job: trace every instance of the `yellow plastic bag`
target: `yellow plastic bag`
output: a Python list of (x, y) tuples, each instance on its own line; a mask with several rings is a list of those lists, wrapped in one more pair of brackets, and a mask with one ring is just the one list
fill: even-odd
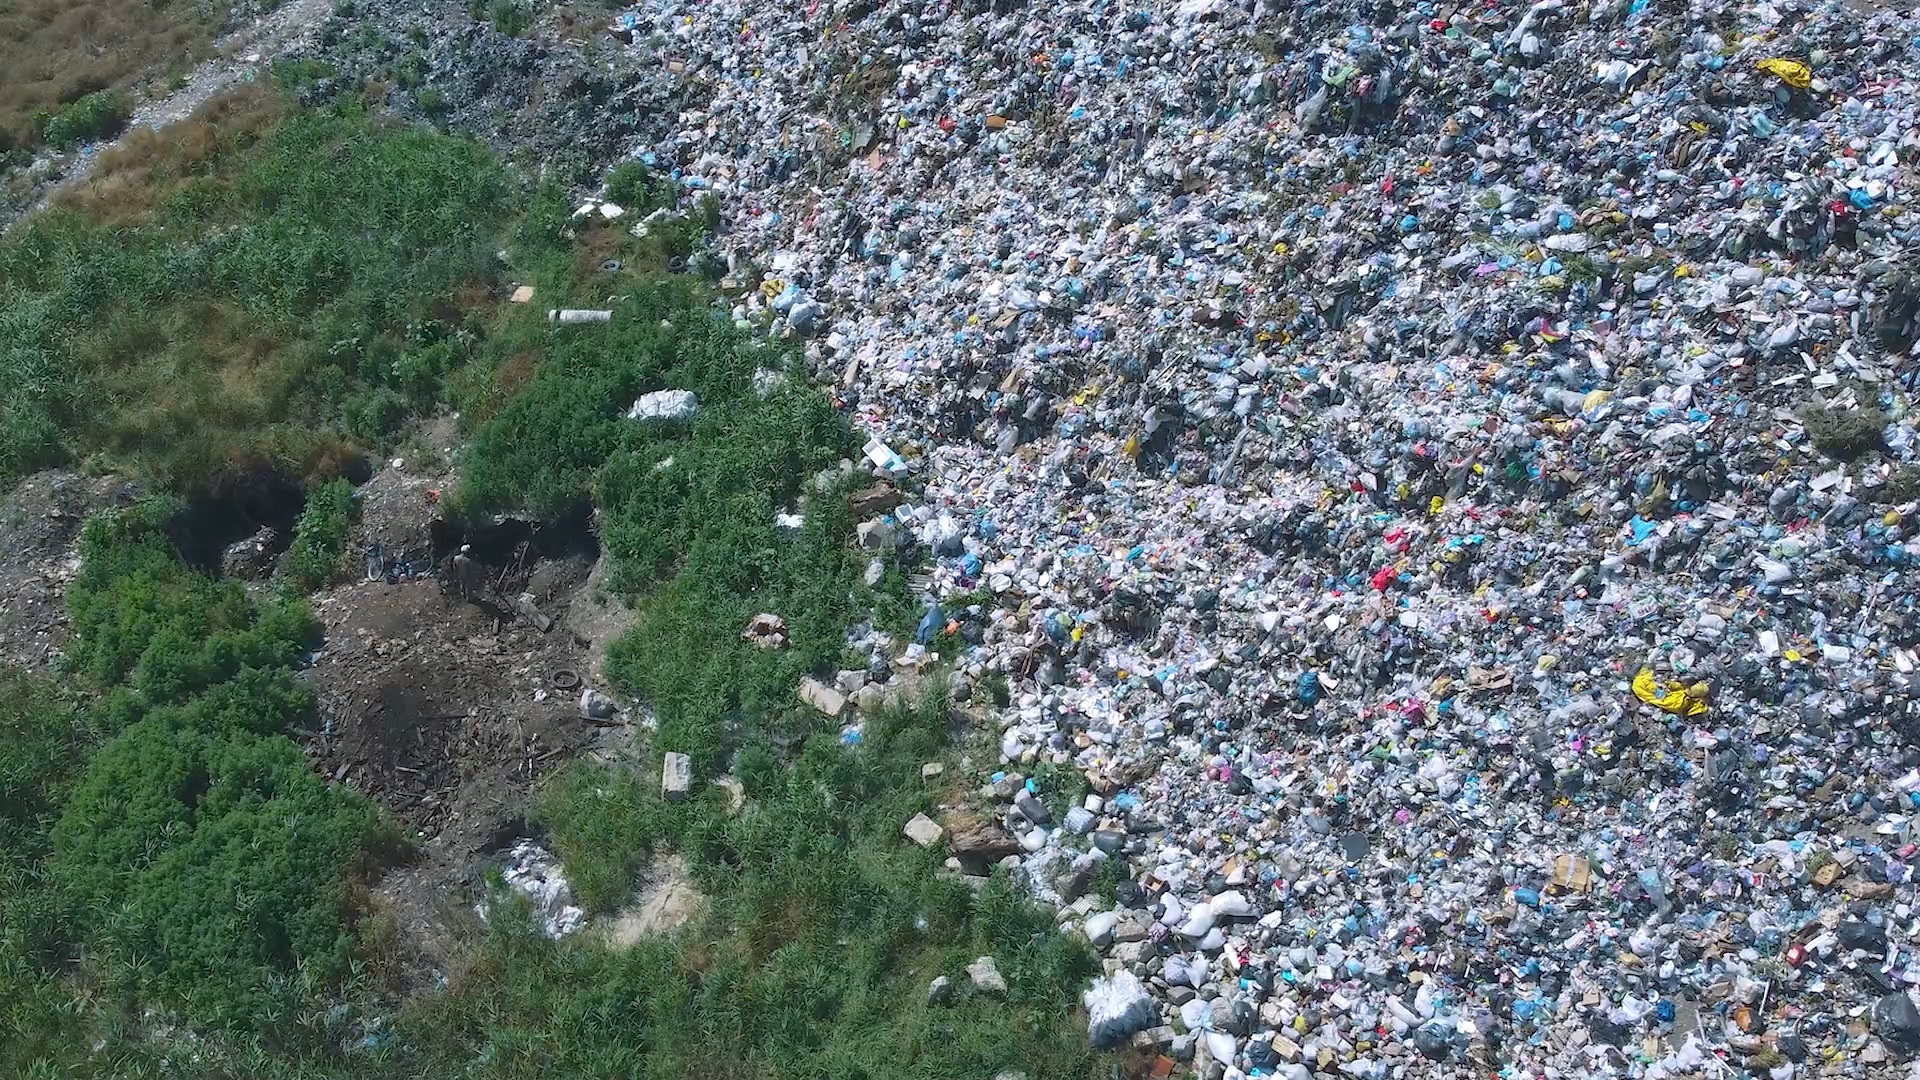
[(1632, 691), (1639, 700), (1676, 716), (1695, 717), (1708, 712), (1707, 696), (1710, 688), (1704, 683), (1696, 683), (1686, 688), (1675, 686), (1662, 693), (1651, 669), (1642, 668), (1632, 680)]
[(1805, 90), (1810, 86), (1811, 80), (1810, 70), (1804, 63), (1779, 57), (1773, 57), (1758, 61), (1757, 66), (1760, 70), (1774, 75), (1791, 87), (1797, 90)]

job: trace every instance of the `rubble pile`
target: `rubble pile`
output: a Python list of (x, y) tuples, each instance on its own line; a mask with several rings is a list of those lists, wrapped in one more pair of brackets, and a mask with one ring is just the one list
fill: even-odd
[(1916, 538), (1914, 168), (1920, 145), (1919, 19), (1881, 7), (1788, 2), (1179, 3), (1014, 5), (650, 0), (615, 18), (615, 46), (684, 104), (635, 155), (695, 198), (719, 195), (728, 226), (716, 243), (735, 320), (798, 343), (868, 435), (872, 471), (912, 494), (871, 508), (860, 543), (925, 550), (935, 601), (917, 644), (958, 649), (961, 690), (1001, 727), (987, 821), (902, 823), (916, 843), (947, 843), (962, 868), (1015, 864), (1105, 956), (1108, 972), (1087, 998), (1099, 1045), (1135, 1045), (1209, 1076), (1391, 1076), (1480, 1067), (1508, 1075), (1856, 1074), (1902, 1066), (1919, 1043), (1912, 834), (1920, 799)]

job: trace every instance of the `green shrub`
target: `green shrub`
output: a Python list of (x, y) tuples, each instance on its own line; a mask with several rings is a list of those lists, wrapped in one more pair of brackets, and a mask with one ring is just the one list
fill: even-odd
[(85, 142), (95, 141), (118, 134), (125, 126), (130, 114), (126, 97), (117, 91), (103, 90), (88, 94), (64, 106), (45, 119), (43, 127), (44, 141), (55, 147), (66, 148)]
[(278, 597), (256, 607), (238, 583), (216, 581), (186, 568), (164, 532), (177, 505), (155, 500), (125, 511), (97, 515), (84, 525), (81, 542), (82, 568), (66, 595), (75, 635), (66, 655), (69, 666), (104, 687), (124, 683), (150, 703), (179, 703), (239, 674), (245, 668), (291, 667), (313, 639), (312, 613), (298, 599)]
[(1891, 475), (1883, 487), (1878, 501), (1898, 505), (1920, 498), (1920, 465), (1902, 465)]
[(517, 37), (525, 33), (531, 26), (533, 15), (533, 7), (530, 0), (493, 0), (490, 10), (491, 23), (499, 33), (511, 37)]
[(392, 70), (395, 83), (403, 89), (412, 90), (419, 88), (424, 84), (427, 71), (427, 66), (424, 56), (416, 51), (410, 51), (397, 62)]
[(1883, 431), (1889, 422), (1887, 415), (1875, 406), (1849, 410), (1834, 410), (1819, 403), (1801, 408), (1799, 415), (1815, 448), (1828, 457), (1848, 463), (1884, 447)]
[(67, 665), (103, 686), (124, 683), (153, 704), (185, 700), (251, 667), (291, 667), (313, 638), (313, 617), (303, 601), (280, 597), (255, 606), (238, 582), (220, 582), (185, 567), (164, 531), (176, 503), (150, 502), (88, 519), (81, 533), (81, 573), (67, 589), (67, 610), (73, 619), (73, 641), (67, 652)]
[(627, 161), (616, 166), (609, 172), (606, 183), (607, 198), (631, 212), (643, 215), (661, 207), (671, 207), (675, 201), (674, 183), (670, 178), (658, 176), (643, 164), (636, 161)]
[[(70, 998), (62, 981), (78, 974), (109, 1002), (166, 1004), (198, 1026), (234, 1029), (259, 1052), (287, 1042), (351, 973), (349, 877), (372, 856), (398, 843), (391, 826), (354, 792), (324, 784), (296, 745), (276, 732), (311, 715), (312, 698), (291, 670), (310, 639), (312, 616), (298, 600), (279, 596), (255, 605), (238, 586), (211, 580), (182, 563), (168, 538), (182, 505), (157, 498), (89, 519), (81, 534), (82, 567), (67, 592), (75, 627), (68, 662), (108, 694), (84, 712), (35, 679), (0, 671), (0, 966), (0, 1062), (13, 1075), (35, 1075), (56, 1065), (73, 1073), (104, 1046), (122, 1063), (166, 1052), (128, 1044), (110, 1008)], [(119, 732), (95, 750), (96, 734)]]
[(202, 1024), (258, 1026), (297, 1000), (296, 972), (323, 984), (345, 976), (350, 958), (344, 878), (382, 831), (374, 813), (356, 794), (322, 783), (296, 746), (284, 738), (195, 729), (185, 713), (155, 714), (129, 728), (95, 754), (53, 833), (52, 877), (86, 912), (85, 924), (113, 977), (131, 989), (177, 1006)]
[(303, 590), (312, 590), (329, 582), (338, 571), (345, 550), (350, 519), (354, 504), (350, 486), (345, 479), (334, 479), (310, 492), (305, 506), (294, 527), (294, 537), (288, 553), (287, 572)]
[(0, 1004), (0, 1074), (25, 1077), (46, 1063), (68, 1059), (78, 1068), (71, 996), (58, 977), (73, 956), (67, 903), (41, 882), (43, 861), (51, 849), (50, 833), (92, 746), (93, 720), (49, 681), (8, 668), (0, 668)]
[(450, 110), (451, 104), (443, 91), (436, 87), (426, 87), (416, 93), (416, 103), (422, 114), (430, 118), (438, 119), (444, 117)]
[(284, 91), (298, 93), (335, 74), (335, 69), (325, 62), (310, 58), (277, 58), (272, 62), (271, 72), (275, 85)]

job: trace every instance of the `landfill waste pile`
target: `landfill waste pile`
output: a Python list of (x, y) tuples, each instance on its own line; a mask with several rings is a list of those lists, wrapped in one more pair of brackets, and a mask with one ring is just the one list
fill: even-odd
[[(1023, 6), (1002, 0), (646, 0), (629, 8), (408, 0), (331, 6), (308, 42), (261, 73), (309, 104), (355, 100), (471, 135), (561, 187), (599, 181), (622, 156), (642, 165), (580, 207), (594, 228), (705, 243), (661, 261), (714, 283), (735, 323), (799, 347), (865, 442), (852, 507), (873, 590), (906, 578), (920, 595), (910, 634), (855, 627), (843, 669), (800, 681), (795, 696), (860, 746), (865, 718), (944, 666), (983, 749), (921, 769), (930, 792), (961, 776), (968, 800), (901, 819), (899, 843), (943, 852), (956, 874), (1007, 873), (1102, 957), (1082, 994), (1089, 1043), (1153, 1078), (1920, 1077), (1920, 610), (1920, 356), (1920, 14), (1880, 0), (1477, 0), (1080, 0)], [(615, 625), (585, 559), (552, 559), (492, 614), (417, 578), (451, 471), (396, 459), (360, 491), (367, 580), (326, 589), (315, 605), (329, 642), (311, 669), (327, 726), (300, 735), (325, 776), (379, 798), (423, 838), (435, 878), (484, 850), (551, 938), (584, 927), (589, 880), (533, 840), (496, 844), (508, 805), (625, 713), (595, 686)], [(84, 514), (134, 501), (122, 480), (60, 472), (24, 484), (0, 522), (0, 659), (51, 669), (71, 635), (61, 607)], [(929, 1008), (1030, 1004), (1014, 958), (983, 955), (926, 986)], [(662, 859), (613, 941), (683, 923), (705, 900)], [(666, 432), (725, 407), (704, 385), (618, 401), (631, 423)], [(263, 528), (218, 553), (229, 577), (269, 578), (291, 535)], [(612, 324), (623, 284), (546, 308), (555, 336)], [(760, 609), (725, 632), (771, 654), (798, 647), (801, 618)], [(677, 751), (661, 755), (661, 800), (688, 803), (717, 781)]]
[[(585, 920), (585, 912), (572, 903), (572, 892), (559, 864), (550, 853), (531, 841), (521, 839), (506, 855), (502, 876), (503, 886), (526, 899), (544, 934), (553, 938), (563, 937), (577, 930)], [(476, 905), (476, 913), (484, 920), (490, 906), (486, 900)]]
[(608, 33), (684, 104), (634, 156), (726, 213), (712, 266), (738, 321), (798, 342), (868, 436), (872, 469), (908, 494), (861, 525), (862, 544), (923, 555), (933, 603), (918, 644), (957, 650), (961, 693), (999, 728), (990, 824), (946, 835), (954, 854), (1008, 862), (1103, 952), (1109, 976), (1087, 991), (1096, 1044), (1134, 1047), (1205, 1077), (1846, 1075), (1902, 1071), (1920, 1045), (1913, 877), (1920, 780), (1916, 383), (1920, 18), (1870, 5), (1650, 1), (950, 4), (652, 0), (617, 16)]

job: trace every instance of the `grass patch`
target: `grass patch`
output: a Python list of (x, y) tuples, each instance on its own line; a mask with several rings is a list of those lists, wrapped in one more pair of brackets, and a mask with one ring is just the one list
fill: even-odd
[[(0, 150), (95, 137), (112, 132), (100, 126), (84, 130), (111, 115), (101, 107), (116, 99), (123, 122), (127, 97), (138, 84), (186, 70), (204, 55), (226, 19), (229, 5), (208, 0), (177, 0), (159, 5), (138, 0), (13, 0), (0, 6), (0, 120)], [(76, 105), (89, 99), (95, 103), (74, 112)]]
[(95, 737), (92, 721), (76, 699), (46, 680), (0, 667), (0, 1002), (0, 1070), (10, 1076), (26, 1076), (32, 1063), (74, 1059), (72, 999), (59, 974), (75, 957), (62, 902), (44, 882), (44, 865), (51, 851), (51, 832)]
[[(689, 1076), (980, 1078), (1014, 1067), (1037, 1079), (1098, 1075), (1073, 1000), (1098, 965), (1090, 952), (1056, 933), (1050, 917), (997, 877), (977, 893), (940, 868), (941, 856), (904, 841), (899, 825), (932, 802), (918, 779), (920, 763), (939, 753), (947, 724), (946, 696), (937, 686), (921, 700), (900, 702), (870, 724), (861, 746), (849, 749), (827, 734), (814, 736), (797, 758), (754, 786), (758, 792), (739, 816), (728, 816), (717, 793), (669, 806), (642, 776), (616, 767), (579, 764), (549, 785), (540, 812), (577, 881), (623, 881), (645, 856), (641, 836), (684, 853), (715, 905), (708, 926), (620, 953), (586, 942), (551, 943), (520, 926), (504, 925), (492, 934), (484, 958), (449, 995), (420, 1002), (401, 1025), (432, 1062), (485, 1061), (489, 1077), (634, 1076), (675, 1080)], [(1005, 1002), (972, 992), (964, 967), (982, 953), (994, 955), (1010, 989)], [(944, 973), (960, 990), (951, 1006), (928, 1006), (926, 984)]]
[(441, 400), (443, 379), (466, 359), (475, 338), (460, 298), (497, 285), (496, 232), (508, 216), (514, 192), (492, 159), (474, 142), (374, 121), (354, 109), (288, 112), (264, 90), (211, 107), (178, 137), (141, 139), (104, 159), (96, 181), (63, 201), (62, 211), (25, 221), (0, 243), (0, 371), (11, 387), (0, 445), (0, 477), (62, 459), (99, 454), (145, 467), (170, 483), (190, 482), (240, 457), (264, 452), (288, 430), (379, 446), (411, 416)]

